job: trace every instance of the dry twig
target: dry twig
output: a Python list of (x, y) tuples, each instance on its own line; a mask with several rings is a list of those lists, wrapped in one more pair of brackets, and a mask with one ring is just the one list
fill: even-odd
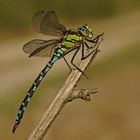
[[(65, 82), (63, 86), (58, 92), (56, 96), (48, 108), (45, 112), (42, 118), (39, 123), (28, 138), (28, 140), (42, 140), (45, 135), (55, 119), (58, 115), (66, 103), (73, 100), (77, 98), (80, 98), (84, 100), (89, 101), (90, 99), (90, 94), (97, 93), (97, 89), (93, 89), (89, 90), (87, 89), (75, 90), (75, 87), (79, 80), (82, 74), (82, 73), (77, 70), (73, 70), (70, 74), (66, 81)], [(93, 54), (86, 59), (81, 61), (80, 65), (79, 63), (79, 67), (82, 71), (86, 71), (85, 70), (89, 64), (93, 61), (99, 51), (98, 49), (99, 45), (103, 39), (101, 38), (96, 45), (96, 49), (97, 48)]]

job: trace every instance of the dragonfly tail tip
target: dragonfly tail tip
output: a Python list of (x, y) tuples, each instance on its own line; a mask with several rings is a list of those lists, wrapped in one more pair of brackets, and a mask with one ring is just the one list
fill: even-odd
[(12, 130), (13, 135), (14, 134), (18, 126), (18, 124), (15, 124)]

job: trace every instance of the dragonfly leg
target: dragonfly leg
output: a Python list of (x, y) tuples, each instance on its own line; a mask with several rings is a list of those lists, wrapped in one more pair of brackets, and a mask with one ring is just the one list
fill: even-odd
[(65, 53), (62, 55), (62, 57), (66, 63), (70, 70), (71, 73), (72, 69), (68, 63), (65, 57), (65, 55), (75, 50), (76, 49), (78, 48), (76, 47), (73, 48), (69, 50)]
[(90, 49), (90, 48), (86, 42), (83, 42), (82, 45), (83, 47), (85, 45), (87, 48), (87, 50)]
[(85, 56), (85, 53), (84, 44), (82, 44), (82, 56), (81, 60), (85, 60), (87, 58), (96, 51), (100, 51), (97, 49), (95, 49), (90, 52), (90, 53)]
[(63, 57), (63, 58), (70, 70), (70, 74), (72, 70), (72, 69), (64, 56)]
[(89, 79), (87, 75), (75, 64), (74, 63), (74, 59), (78, 52), (80, 48), (80, 45), (76, 50), (71, 60), (71, 64), (79, 71), (88, 79)]

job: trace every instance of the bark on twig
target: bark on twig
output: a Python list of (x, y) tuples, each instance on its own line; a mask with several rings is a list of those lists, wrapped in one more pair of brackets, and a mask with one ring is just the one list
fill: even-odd
[[(55, 119), (58, 115), (66, 103), (73, 100), (77, 98), (80, 98), (84, 100), (89, 101), (90, 99), (90, 94), (95, 93), (98, 91), (96, 90), (87, 90), (83, 89), (79, 90), (75, 90), (75, 87), (79, 80), (82, 74), (82, 73), (77, 70), (73, 70), (70, 74), (66, 81), (65, 82), (63, 86), (58, 92), (56, 96), (48, 108), (43, 115), (42, 119), (40, 121), (36, 127), (28, 138), (28, 140), (42, 140), (45, 135)], [(98, 47), (102, 40), (100, 40), (97, 45), (96, 50), (91, 56), (84, 60), (83, 59), (79, 65), (79, 67), (82, 71), (86, 71), (85, 70), (89, 64), (93, 61), (97, 54), (99, 52)]]

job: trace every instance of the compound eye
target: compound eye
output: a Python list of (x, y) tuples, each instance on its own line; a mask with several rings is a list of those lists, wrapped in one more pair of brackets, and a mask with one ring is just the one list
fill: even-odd
[(82, 27), (81, 28), (82, 31), (86, 31), (87, 30), (84, 26)]

